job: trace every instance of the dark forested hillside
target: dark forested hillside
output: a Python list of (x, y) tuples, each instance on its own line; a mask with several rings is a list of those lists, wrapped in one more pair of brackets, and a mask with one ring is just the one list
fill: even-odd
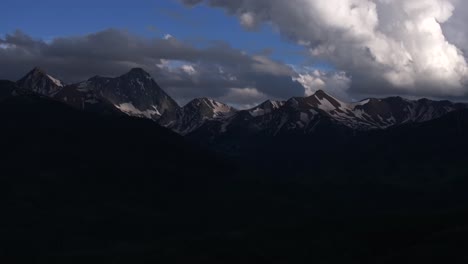
[[(227, 162), (186, 142), (182, 137), (148, 120), (117, 116), (102, 116), (78, 111), (55, 101), (35, 96), (21, 96), (10, 98), (0, 103), (1, 130), (0, 135), (2, 217), (0, 230), (2, 255), (108, 255), (123, 255), (147, 252), (157, 255), (163, 243), (168, 251), (172, 246), (168, 244), (182, 235), (187, 239), (194, 239), (215, 223), (216, 218), (207, 217), (207, 210), (216, 211), (222, 218), (223, 210), (214, 195), (223, 192), (224, 184), (235, 171)], [(206, 230), (207, 234), (214, 231)]]
[(468, 114), (464, 109), (429, 122), (405, 125), (385, 130), (356, 133), (323, 121), (314, 135), (287, 134), (254, 138), (239, 137), (229, 143), (233, 146), (237, 142), (247, 148), (233, 156), (224, 154), (225, 148), (216, 149), (216, 142), (192, 142), (148, 120), (124, 116), (82, 112), (58, 102), (39, 96), (26, 95), (6, 98), (0, 104), (1, 135), (0, 139), (1, 171), (1, 254), (10, 256), (27, 255), (39, 257), (88, 255), (111, 256), (116, 261), (127, 262), (125, 256), (135, 260), (250, 263), (265, 261), (276, 263), (397, 263), (464, 261), (467, 243), (466, 176)]

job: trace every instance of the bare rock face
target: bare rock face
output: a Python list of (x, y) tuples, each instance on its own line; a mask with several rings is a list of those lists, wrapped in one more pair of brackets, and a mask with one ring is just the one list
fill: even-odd
[(42, 69), (36, 67), (32, 70), (25, 76), (16, 83), (21, 89), (35, 93), (40, 95), (49, 96), (53, 96), (56, 94), (65, 86), (63, 82), (55, 78), (48, 74)]

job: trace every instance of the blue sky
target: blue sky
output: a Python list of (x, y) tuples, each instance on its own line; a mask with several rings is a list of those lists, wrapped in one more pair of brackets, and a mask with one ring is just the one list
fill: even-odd
[(270, 56), (275, 59), (290, 64), (300, 64), (305, 63), (304, 49), (297, 45), (283, 39), (273, 27), (266, 25), (262, 26), (258, 31), (250, 32), (241, 27), (237, 18), (227, 15), (222, 9), (215, 9), (202, 5), (191, 8), (184, 6), (175, 0), (139, 0), (135, 1), (115, 0), (85, 0), (77, 1), (45, 0), (41, 1), (27, 0), (3, 0), (2, 6), (4, 10), (0, 19), (0, 34), (4, 35), (13, 32), (18, 29), (33, 37), (48, 40), (58, 36), (62, 37), (88, 34), (110, 28), (124, 29), (136, 34), (147, 37), (161, 37), (166, 34), (170, 34), (179, 39), (202, 45), (208, 41), (219, 40), (226, 41), (235, 48), (247, 51), (252, 54), (272, 52)]

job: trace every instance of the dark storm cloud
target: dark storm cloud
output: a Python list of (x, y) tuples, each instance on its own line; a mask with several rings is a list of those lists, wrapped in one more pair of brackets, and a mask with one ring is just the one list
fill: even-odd
[[(131, 67), (141, 67), (150, 72), (161, 86), (180, 101), (186, 101), (195, 97), (206, 96), (216, 98), (232, 95), (232, 89), (255, 89), (258, 93), (277, 98), (284, 98), (304, 94), (304, 88), (300, 83), (292, 80), (298, 74), (290, 67), (270, 59), (264, 55), (250, 55), (235, 49), (223, 42), (213, 42), (205, 48), (198, 48), (169, 36), (164, 39), (150, 39), (133, 35), (125, 31), (111, 29), (83, 36), (67, 37), (58, 37), (49, 42), (35, 39), (19, 31), (7, 35), (0, 39), (0, 74), (0, 78), (17, 80), (34, 66), (40, 66), (66, 82), (71, 83), (81, 81), (95, 75), (114, 76), (127, 72)], [(236, 103), (234, 97), (232, 101)]]

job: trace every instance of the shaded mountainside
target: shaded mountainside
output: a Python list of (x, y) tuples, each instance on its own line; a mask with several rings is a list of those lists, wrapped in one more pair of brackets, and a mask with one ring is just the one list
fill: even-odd
[[(101, 116), (79, 111), (55, 101), (39, 96), (16, 96), (0, 102), (0, 120), (2, 127), (0, 134), (1, 203), (3, 210), (0, 228), (1, 238), (1, 255), (55, 255), (96, 254), (101, 255), (136, 254), (144, 251), (158, 256), (158, 244), (184, 234), (188, 240), (197, 235), (184, 232), (203, 232), (224, 216), (221, 210), (219, 215), (210, 214), (214, 219), (208, 219), (206, 211), (222, 206), (211, 199), (224, 189), (223, 181), (228, 181), (233, 168), (228, 162), (207, 152), (194, 147), (178, 135), (150, 121), (122, 116)], [(166, 250), (171, 249), (168, 243)]]
[[(312, 137), (306, 135), (280, 136), (261, 142), (261, 138), (249, 140), (251, 155), (244, 153), (243, 157), (248, 162), (254, 162), (262, 168), (262, 173), (276, 179), (278, 185), (288, 189), (284, 190), (291, 204), (299, 204), (311, 210), (324, 210), (324, 215), (346, 219), (337, 239), (344, 243), (347, 232), (355, 232), (351, 239), (356, 245), (355, 251), (374, 252), (358, 263), (462, 263), (467, 260), (468, 239), (465, 238), (468, 228), (466, 224), (468, 197), (466, 190), (468, 186), (468, 137), (468, 110), (459, 110), (427, 122), (408, 124), (384, 130), (369, 131), (356, 134), (329, 134), (330, 128), (325, 133)], [(315, 205), (312, 196), (321, 201)], [(346, 263), (353, 263), (349, 260), (342, 260)]]
[[(73, 108), (45, 97), (28, 95), (11, 97), (0, 102), (0, 118), (2, 125), (2, 162), (5, 168), (11, 168), (10, 173), (30, 172), (39, 174), (52, 172), (66, 173), (89, 168), (100, 168), (109, 170), (109, 175), (103, 174), (110, 178), (112, 173), (122, 173), (121, 169), (129, 168), (129, 173), (136, 173), (141, 170), (164, 174), (170, 172), (180, 176), (184, 173), (197, 174), (209, 164), (214, 169), (224, 166), (223, 160), (187, 142), (184, 138), (169, 130), (160, 126), (149, 120), (134, 118), (123, 115), (101, 115), (79, 111)], [(179, 167), (179, 163), (184, 163), (187, 167)], [(186, 178), (193, 178), (187, 174)]]
[(10, 97), (13, 96), (14, 92), (18, 89), (18, 87), (15, 82), (10, 81), (6, 80), (0, 80), (0, 101)]
[[(334, 145), (319, 144), (320, 140), (305, 141), (306, 136), (275, 137), (275, 144), (265, 145), (264, 156), (254, 156), (236, 162), (195, 147), (178, 135), (147, 120), (121, 116), (97, 115), (80, 111), (47, 98), (34, 96), (16, 96), (0, 102), (0, 118), (2, 125), (0, 141), (2, 216), (0, 224), (1, 255), (101, 255), (161, 260), (221, 263), (245, 263), (263, 261), (274, 263), (412, 263), (420, 259), (440, 263), (464, 260), (467, 243), (466, 176), (468, 111), (457, 111), (433, 121), (347, 137)], [(325, 125), (322, 140), (331, 135)], [(260, 162), (269, 159), (269, 164)]]
[(68, 85), (62, 88), (52, 99), (57, 100), (75, 108), (83, 111), (90, 112), (101, 115), (103, 114), (120, 115), (128, 115), (115, 107), (116, 106), (107, 100), (107, 99), (100, 96), (92, 89), (78, 85), (74, 84), (75, 85)]

